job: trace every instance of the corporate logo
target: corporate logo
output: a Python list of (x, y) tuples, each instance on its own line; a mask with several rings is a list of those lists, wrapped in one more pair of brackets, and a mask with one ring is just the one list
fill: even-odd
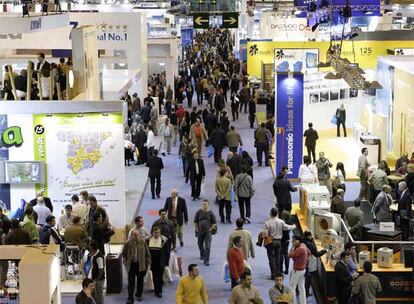
[(396, 53), (397, 56), (403, 56), (404, 54), (404, 50), (402, 49), (397, 49), (395, 53)]
[(249, 52), (251, 56), (257, 55), (257, 54), (259, 51), (257, 44), (253, 44), (255, 45), (250, 46)]
[(23, 143), (23, 138), (21, 130), (21, 128), (17, 126), (12, 126), (3, 131), (1, 135), (0, 142), (0, 147), (10, 148), (11, 147), (20, 147)]
[(283, 50), (278, 50), (276, 53), (276, 58), (278, 59), (282, 59), (284, 57), (284, 53)]
[(42, 25), (42, 18), (36, 18), (38, 19), (31, 20), (30, 23), (30, 30), (37, 30), (41, 29)]
[(270, 29), (280, 31), (311, 31), (311, 28), (304, 24), (290, 23), (286, 24), (270, 24)]

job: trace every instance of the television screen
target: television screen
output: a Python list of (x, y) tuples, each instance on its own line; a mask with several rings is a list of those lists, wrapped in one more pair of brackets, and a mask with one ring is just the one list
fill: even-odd
[(5, 183), (43, 183), (43, 162), (4, 162), (4, 177)]

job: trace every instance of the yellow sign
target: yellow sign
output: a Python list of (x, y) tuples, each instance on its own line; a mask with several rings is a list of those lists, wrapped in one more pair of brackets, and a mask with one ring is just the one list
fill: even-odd
[[(274, 63), (274, 50), (282, 48), (299, 49), (319, 49), (319, 61), (326, 62), (326, 53), (329, 47), (329, 41), (324, 41), (318, 42), (314, 41), (302, 42), (280, 42), (256, 41), (256, 42), (247, 42), (247, 71), (250, 76), (261, 78), (261, 63)], [(376, 69), (377, 61), (378, 56), (387, 56), (387, 49), (410, 48), (414, 48), (414, 41), (353, 41), (344, 41), (343, 44), (342, 57), (349, 59), (352, 62), (357, 62), (362, 69)]]

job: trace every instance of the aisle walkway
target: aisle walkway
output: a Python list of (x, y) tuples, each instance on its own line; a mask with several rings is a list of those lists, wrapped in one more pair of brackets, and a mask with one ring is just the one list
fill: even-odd
[[(199, 264), (200, 274), (206, 282), (210, 304), (226, 304), (231, 291), (230, 283), (225, 284), (222, 278), (222, 269), (226, 251), (228, 236), (235, 227), (235, 221), (239, 214), (238, 206), (233, 204), (232, 217), (233, 224), (219, 224), (217, 235), (213, 236), (210, 262), (210, 266), (204, 266), (199, 259), (199, 253), (194, 232), (193, 219), (195, 212), (201, 207), (201, 200), (193, 201), (190, 196), (190, 185), (185, 183), (181, 168), (177, 168), (178, 146), (172, 149), (172, 154), (163, 158), (165, 167), (162, 173), (162, 182), (161, 199), (152, 200), (149, 187), (145, 191), (138, 213), (145, 218), (146, 227), (150, 228), (152, 224), (158, 217), (158, 210), (164, 206), (165, 200), (169, 195), (171, 189), (175, 188), (179, 191), (179, 195), (186, 199), (189, 213), (189, 223), (184, 229), (184, 248), (178, 248), (178, 254), (183, 256), (185, 274), (188, 264), (193, 263)], [(254, 129), (250, 129), (248, 125), (247, 114), (241, 114), (240, 119), (233, 124), (241, 134), (245, 149), (252, 157), (254, 161), (254, 181), (256, 192), (252, 200), (252, 223), (245, 226), (252, 233), (255, 243), (256, 237), (263, 226), (264, 221), (267, 220), (269, 211), (273, 204), (274, 197), (272, 189), (273, 177), (270, 167), (258, 167), (256, 161), (255, 150), (253, 146), (253, 137)], [(253, 283), (259, 290), (266, 303), (270, 303), (267, 290), (274, 284), (266, 278), (270, 275), (266, 253), (266, 249), (255, 246), (256, 258), (249, 260), (253, 275)], [(214, 186), (216, 170), (213, 158), (208, 158), (206, 149), (203, 149), (203, 156), (206, 168), (206, 178), (202, 189), (201, 198), (207, 198), (211, 203), (211, 208), (218, 218), (218, 206), (214, 204), (215, 194)], [(145, 290), (143, 296), (143, 303), (175, 303), (175, 293), (178, 282), (177, 277), (173, 283), (165, 285), (162, 299), (156, 298), (152, 292)], [(124, 272), (124, 288), (122, 293), (118, 295), (108, 295), (105, 300), (105, 304), (126, 303), (126, 276)], [(137, 178), (137, 174), (131, 174), (134, 168), (130, 167), (126, 172), (128, 179), (132, 177)], [(65, 296), (62, 303), (74, 303)], [(313, 299), (308, 298), (308, 303), (316, 303)], [(130, 179), (127, 184), (131, 185)], [(261, 106), (257, 106), (259, 111)], [(222, 158), (226, 158), (225, 153)]]

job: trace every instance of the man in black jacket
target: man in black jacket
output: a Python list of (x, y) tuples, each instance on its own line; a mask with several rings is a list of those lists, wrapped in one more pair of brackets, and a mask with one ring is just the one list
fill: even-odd
[(138, 159), (136, 163), (136, 165), (138, 165), (146, 163), (147, 159), (147, 149), (145, 146), (145, 144), (147, 140), (147, 135), (144, 129), (143, 125), (139, 124), (138, 126), (138, 130), (134, 135), (133, 137), (134, 143), (138, 150)]
[(167, 210), (163, 209), (159, 209), (159, 214), (160, 218), (154, 222), (151, 228), (151, 234), (153, 234), (155, 228), (158, 227), (160, 230), (162, 235), (167, 238), (166, 251), (166, 265), (169, 265), (169, 262), (171, 250), (176, 250), (176, 232), (174, 226), (174, 225), (170, 219), (169, 221), (167, 214)]
[(222, 128), (218, 127), (215, 128), (209, 137), (210, 140), (210, 144), (213, 146), (214, 150), (214, 160), (217, 165), (218, 161), (222, 158), (222, 151), (224, 147), (226, 144), (226, 136), (225, 132)]
[(398, 189), (401, 194), (401, 196), (398, 203), (398, 212), (400, 219), (400, 228), (402, 231), (402, 239), (404, 240), (408, 240), (409, 232), (409, 226), (410, 220), (412, 217), (412, 197), (408, 189), (407, 185), (405, 181), (403, 181), (398, 184)]
[(218, 124), (218, 120), (217, 118), (215, 109), (210, 109), (209, 113), (206, 115), (205, 120), (205, 127), (207, 131), (208, 137), (210, 138), (212, 131), (216, 128)]
[(93, 280), (89, 278), (85, 278), (82, 282), (82, 291), (78, 293), (75, 300), (76, 304), (92, 304), (95, 302), (92, 296), (93, 295), (94, 287), (94, 282)]
[(340, 260), (336, 263), (334, 276), (335, 282), (334, 286), (336, 287), (336, 298), (338, 304), (347, 304), (351, 295), (352, 285), (353, 279), (347, 268), (347, 263), (348, 265), (350, 253), (345, 251), (340, 254)]
[(202, 181), (205, 176), (205, 168), (204, 164), (203, 159), (201, 159), (196, 151), (193, 152), (193, 157), (189, 162), (187, 169), (186, 176), (186, 183), (188, 183), (188, 179), (190, 179), (191, 187), (191, 196), (193, 200), (200, 199), (201, 185)]
[(248, 104), (249, 118), (250, 128), (253, 128), (256, 116), (256, 104), (253, 98), (250, 98)]
[(313, 157), (313, 162), (316, 162), (316, 156), (315, 152), (316, 146), (316, 142), (319, 137), (317, 131), (313, 129), (313, 123), (309, 123), (308, 126), (309, 127), (304, 133), (305, 141), (305, 145), (307, 148), (307, 153), (309, 157), (309, 158)]
[(172, 221), (178, 238), (180, 242), (180, 246), (182, 247), (184, 246), (183, 237), (183, 224), (188, 225), (188, 215), (186, 203), (185, 199), (179, 196), (178, 197), (178, 192), (175, 188), (171, 192), (171, 197), (167, 198), (164, 206), (164, 210), (166, 210), (168, 214), (168, 219)]
[(110, 237), (114, 234), (114, 231), (105, 227), (103, 224), (102, 214), (98, 213), (94, 213), (93, 216), (93, 221), (89, 226), (89, 231), (91, 240), (96, 242), (97, 245), (100, 252), (104, 255), (105, 255), (105, 251), (104, 246), (105, 243), (109, 242)]
[(284, 210), (286, 210), (290, 213), (292, 208), (292, 204), (291, 193), (289, 192), (293, 192), (297, 191), (297, 188), (293, 187), (288, 179), (285, 178), (286, 174), (284, 170), (280, 171), (273, 184), (273, 191), (277, 201), (277, 207), (280, 215), (281, 214), (282, 214)]
[[(150, 157), (147, 162), (147, 167), (149, 167), (148, 176), (150, 179), (151, 189), (152, 199), (155, 199), (155, 194), (159, 199), (160, 197), (161, 185), (161, 171), (164, 167), (162, 159), (158, 156), (158, 150), (154, 148), (153, 152), (153, 156)], [(155, 185), (156, 182), (156, 187)]]
[(226, 163), (229, 167), (232, 173), (234, 179), (240, 172), (241, 174), (241, 167), (240, 169), (241, 163), (241, 159), (240, 155), (234, 152), (229, 151), (228, 154), (227, 162)]
[(308, 275), (305, 276), (305, 282), (306, 296), (308, 297), (311, 295), (309, 291), (310, 285), (311, 287), (311, 282), (313, 279), (317, 274), (317, 261), (316, 259), (324, 255), (327, 251), (324, 249), (318, 251), (313, 239), (312, 232), (308, 230), (307, 229), (304, 233), (304, 243), (307, 247), (311, 253), (311, 256), (309, 257), (308, 264)]

